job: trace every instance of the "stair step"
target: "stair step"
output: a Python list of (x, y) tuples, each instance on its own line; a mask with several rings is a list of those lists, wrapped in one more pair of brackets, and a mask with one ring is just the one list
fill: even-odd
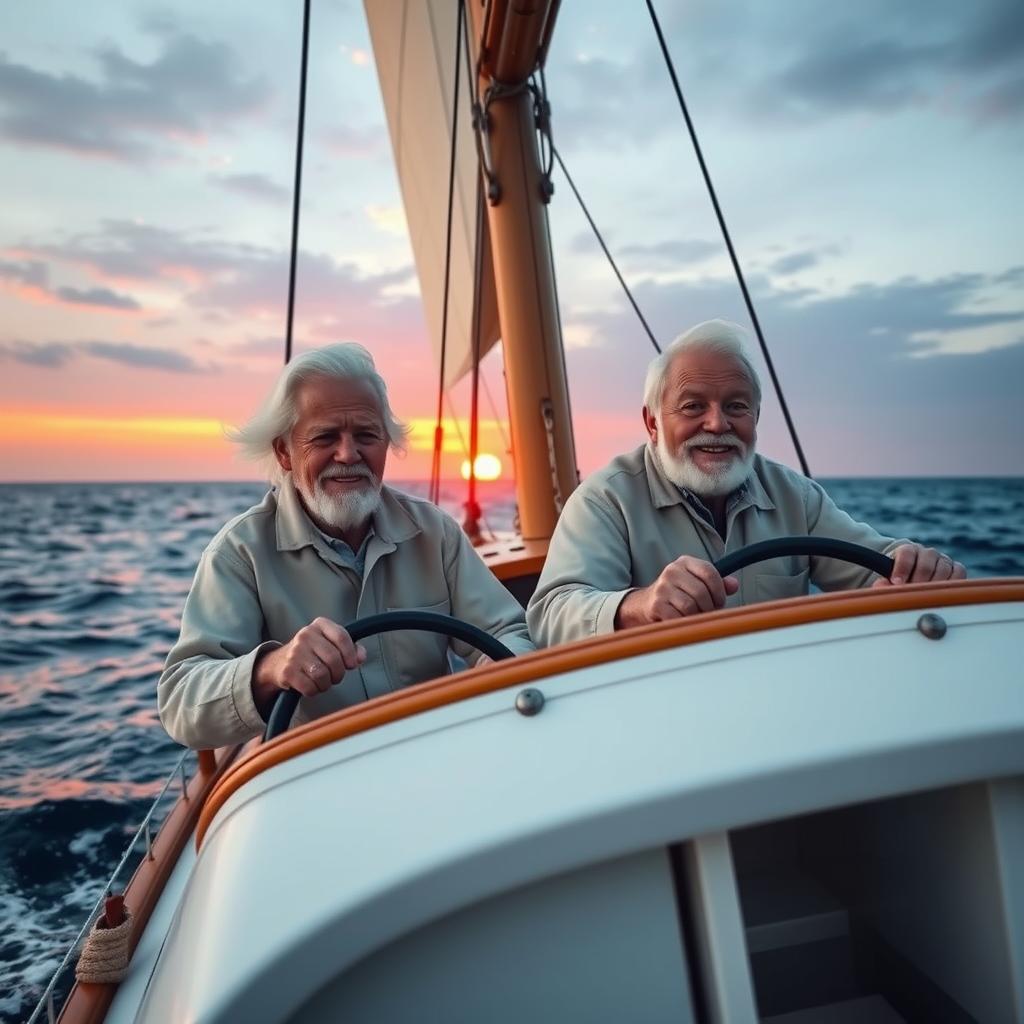
[(848, 912), (830, 892), (810, 876), (793, 873), (778, 874), (751, 875), (740, 880), (740, 893), (748, 950), (752, 954), (780, 948), (847, 936), (850, 930)]
[(761, 1018), (761, 1024), (902, 1024), (906, 1019), (896, 1012), (884, 997), (876, 994), (824, 1005), (821, 1005)]

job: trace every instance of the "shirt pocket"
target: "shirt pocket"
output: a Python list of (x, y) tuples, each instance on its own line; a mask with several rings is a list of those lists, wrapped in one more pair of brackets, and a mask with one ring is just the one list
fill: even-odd
[[(417, 629), (403, 629), (380, 635), (384, 661), (393, 690), (448, 674), (449, 670), (448, 654), (449, 636)], [(416, 610), (451, 615), (450, 599), (431, 604), (407, 605), (400, 607), (388, 606), (387, 612)]]
[(809, 570), (805, 569), (794, 574), (777, 574), (763, 573), (755, 575), (754, 584), (754, 602), (760, 602), (804, 596), (809, 592)]

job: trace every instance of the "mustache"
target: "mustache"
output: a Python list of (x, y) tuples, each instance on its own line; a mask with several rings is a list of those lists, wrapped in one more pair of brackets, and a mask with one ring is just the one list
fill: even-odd
[(340, 466), (328, 467), (319, 474), (318, 481), (323, 481), (333, 479), (350, 479), (363, 478), (375, 482), (376, 478), (367, 466), (358, 464), (351, 466)]
[(688, 439), (682, 446), (687, 451), (698, 447), (731, 446), (736, 448), (741, 455), (745, 455), (748, 446), (734, 433), (721, 434), (701, 433)]

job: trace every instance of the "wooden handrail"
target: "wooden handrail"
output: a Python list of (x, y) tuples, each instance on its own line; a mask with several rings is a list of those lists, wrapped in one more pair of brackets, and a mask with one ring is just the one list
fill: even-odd
[[(238, 747), (229, 747), (216, 751), (198, 751), (198, 773), (191, 778), (157, 833), (149, 857), (144, 858), (125, 889), (125, 907), (130, 909), (134, 918), (128, 949), (133, 954), (148, 921), (190, 837), (194, 831), (204, 803), (219, 780), (242, 749)], [(113, 983), (82, 983), (75, 981), (58, 1019), (59, 1024), (98, 1024), (105, 1018), (118, 986)]]
[(823, 621), (925, 608), (1017, 601), (1024, 601), (1024, 577), (919, 584), (818, 595), (727, 609), (685, 619), (639, 627), (563, 645), (397, 691), (304, 724), (251, 751), (225, 773), (204, 805), (196, 833), (197, 849), (220, 808), (238, 789), (271, 767), (344, 738), (423, 712), (495, 691), (606, 662), (715, 639)]

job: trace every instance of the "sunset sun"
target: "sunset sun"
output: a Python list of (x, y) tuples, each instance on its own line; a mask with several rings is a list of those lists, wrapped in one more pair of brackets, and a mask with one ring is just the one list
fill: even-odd
[[(477, 455), (475, 462), (475, 474), (477, 479), (483, 481), (490, 481), (497, 480), (502, 475), (502, 463), (494, 454), (482, 453)], [(468, 459), (462, 461), (461, 470), (462, 479), (469, 479), (470, 464)]]

